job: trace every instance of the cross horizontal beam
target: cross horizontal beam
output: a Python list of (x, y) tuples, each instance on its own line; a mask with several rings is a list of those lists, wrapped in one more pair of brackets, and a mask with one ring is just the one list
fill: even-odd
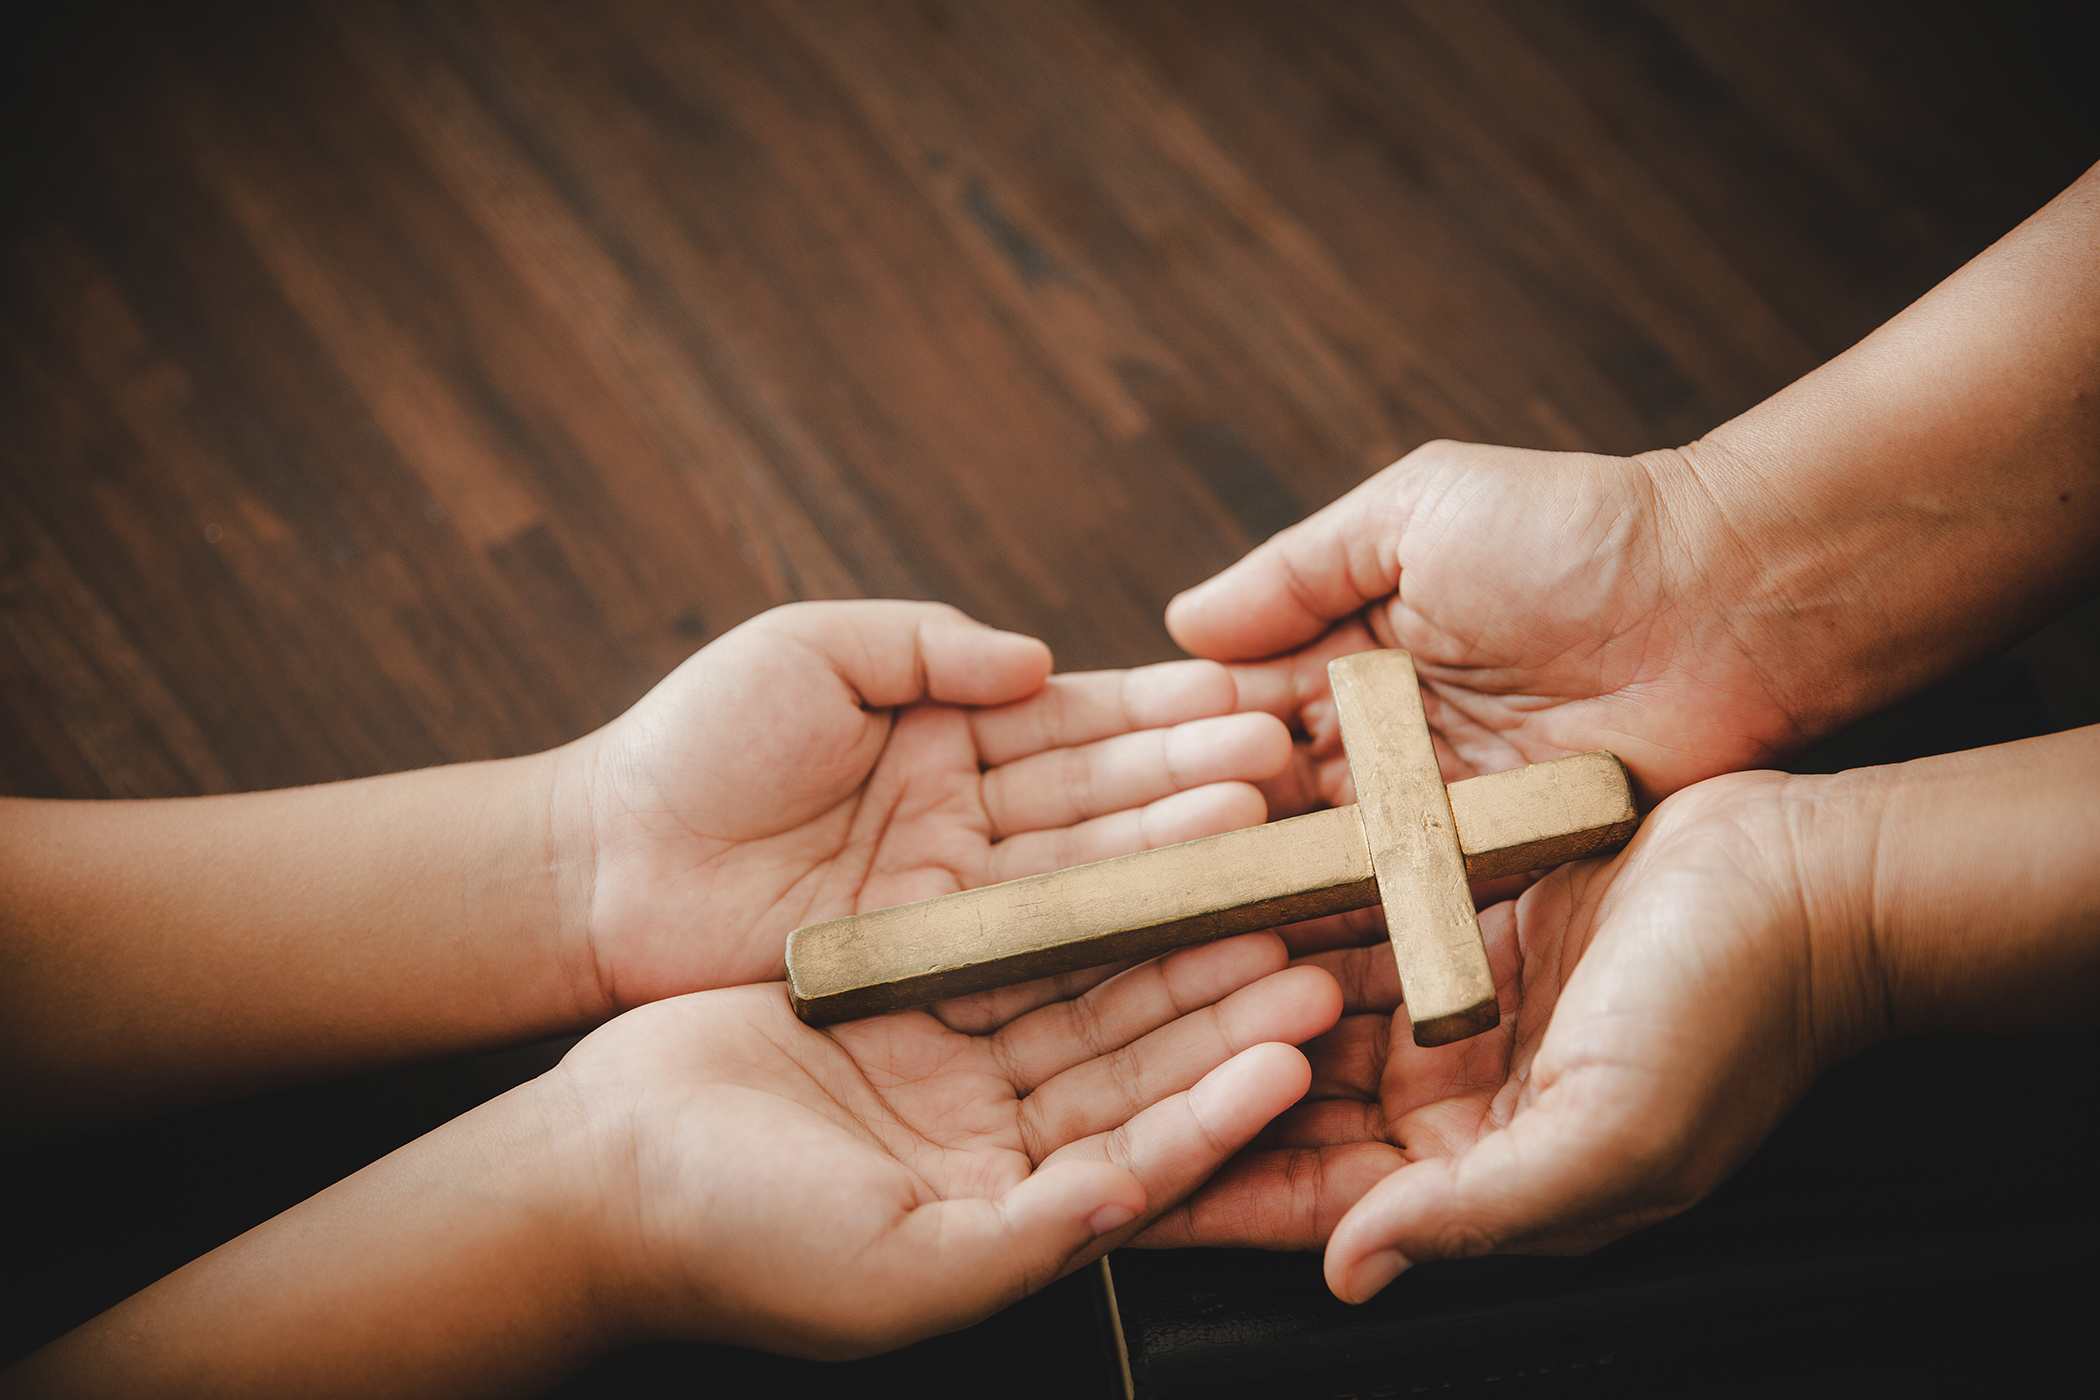
[[(1190, 842), (802, 927), (790, 935), (787, 952), (790, 992), (797, 1015), (819, 1025), (887, 1012), (1297, 921), (1377, 905), (1381, 899), (1357, 808), (1344, 806)], [(1613, 755), (1599, 751), (1454, 783), (1447, 789), (1469, 880), (1482, 880), (1543, 868), (1613, 848), (1628, 839), (1638, 822), (1624, 768)]]

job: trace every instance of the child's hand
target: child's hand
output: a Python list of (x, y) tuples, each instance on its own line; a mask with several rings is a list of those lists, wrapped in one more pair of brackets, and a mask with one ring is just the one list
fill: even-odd
[(1049, 678), (1049, 652), (1038, 641), (989, 629), (938, 603), (866, 602), (794, 605), (759, 616), (702, 650), (621, 719), (562, 754), (569, 844), (586, 852), (570, 885), (577, 981), (600, 991), (608, 1013), (673, 994), (781, 978), (786, 934), (804, 924), (1234, 829), (1262, 821), (1266, 806), (1252, 783), (1280, 772), (1290, 753), (1285, 728), (1266, 714), (1233, 714), (1238, 696), (1225, 669), (1207, 661)]
[(593, 1125), (611, 1240), (624, 1240), (621, 1335), (704, 1338), (818, 1357), (863, 1355), (974, 1322), (1118, 1245), (1194, 1187), (1307, 1088), (1305, 1058), (1289, 1045), (1320, 1033), (1340, 1014), (1340, 992), (1323, 971), (1285, 967), (1282, 943), (1266, 933), (1174, 954), (976, 1035), (952, 1029), (935, 1011), (903, 1012), (816, 1031), (795, 1020), (780, 983), (673, 998), (625, 1015), (585, 1040), (551, 1079)]
[[(68, 1121), (582, 1030), (645, 1000), (781, 978), (786, 935), (803, 923), (1251, 825), (1266, 815), (1257, 782), (1288, 763), (1290, 738), (1269, 714), (1234, 714), (1239, 698), (1225, 668), (1205, 660), (1053, 679), (1042, 643), (986, 628), (939, 604), (863, 602), (798, 605), (764, 614), (705, 648), (612, 725), (553, 752), (278, 792), (139, 803), (0, 803), (0, 961), (0, 1047), (16, 1070), (0, 1105), (16, 1121)], [(1060, 995), (1107, 975), (1099, 969), (1058, 985)]]
[[(702, 1338), (825, 1358), (863, 1354), (964, 1325), (999, 1309), (1125, 1240), (1190, 1191), (1307, 1087), (1306, 1060), (1290, 1046), (1333, 1025), (1342, 1001), (1332, 978), (1315, 968), (1288, 969), (1279, 939), (1259, 934), (1174, 954), (975, 1034), (952, 1030), (935, 1011), (905, 1012), (819, 1030), (796, 1021), (780, 983), (667, 998), (600, 1027), (549, 1074), (466, 1115), (199, 1260), (48, 1347), (6, 1378), (20, 1393), (164, 1396), (509, 1394), (545, 1386), (604, 1348), (646, 1338)], [(983, 1003), (936, 1009), (979, 1024)]]

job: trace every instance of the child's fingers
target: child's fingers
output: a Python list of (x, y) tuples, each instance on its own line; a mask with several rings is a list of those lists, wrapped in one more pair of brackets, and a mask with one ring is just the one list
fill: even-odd
[(981, 790), (995, 840), (1016, 833), (1060, 827), (1146, 805), (1173, 793), (1225, 781), (1261, 782), (1279, 772), (1291, 759), (1289, 732), (1273, 716), (1235, 713), (1115, 736), (1092, 743), (1055, 749), (1014, 760), (985, 773)]
[(1254, 1139), (1266, 1124), (1303, 1094), (1309, 1074), (1303, 1057), (1291, 1046), (1270, 1042), (1250, 1047), (1206, 1075), (1188, 1091), (1165, 1098), (1111, 1130), (1076, 1141), (1050, 1158), (1046, 1166), (1074, 1160), (1107, 1160), (1129, 1169), (1144, 1186), (1149, 1202), (1146, 1214), (1101, 1242), (1102, 1246), (1118, 1244), (1146, 1229), (1154, 1217), (1177, 1206)]
[(992, 846), (984, 881), (993, 883), (1175, 844), (1260, 824), (1266, 818), (1266, 804), (1258, 789), (1244, 782), (1223, 782), (1177, 792), (1140, 807), (1054, 829), (1021, 833)]
[(1031, 754), (1093, 742), (1118, 735), (1232, 713), (1239, 706), (1232, 678), (1224, 667), (1209, 661), (1176, 661), (1126, 670), (1071, 673), (1054, 676), (1037, 692), (1020, 701), (972, 714), (971, 724), (981, 761), (994, 766)]
[(1041, 1007), (1075, 999), (1145, 960), (1127, 959), (1115, 963), (1063, 973), (1014, 986), (998, 988), (930, 1005), (927, 1011), (952, 1030), (975, 1035), (988, 1034)]
[(945, 604), (883, 600), (795, 604), (765, 613), (748, 625), (754, 630), (786, 636), (822, 658), (865, 708), (888, 708), (926, 699), (961, 705), (1003, 705), (1039, 691), (1049, 673), (1052, 660), (1047, 646), (1037, 639), (994, 629)]
[(1133, 1172), (1103, 1160), (1077, 1160), (1038, 1170), (996, 1199), (970, 1198), (928, 1202), (904, 1214), (882, 1238), (853, 1261), (854, 1275), (881, 1283), (830, 1320), (837, 1340), (825, 1353), (834, 1357), (865, 1355), (970, 1324), (1046, 1286), (1081, 1261), (1104, 1232), (1120, 1228), (1145, 1210), (1146, 1191)]
[(1073, 999), (1033, 1010), (990, 1036), (992, 1052), (1009, 1074), (1016, 1095), (1031, 1095), (1064, 1071), (1125, 1049), (1178, 1018), (1217, 1003), (1287, 966), (1286, 954), (1272, 934), (1255, 933), (1178, 951), (1147, 961)]
[[(1256, 1044), (1295, 1042), (1311, 1038), (1331, 1024), (1339, 1008), (1339, 995), (1324, 974), (1301, 968), (1282, 971), (1230, 994), (1216, 1004), (1177, 1018), (1121, 1048), (1096, 1053), (1042, 1083), (1021, 1105), (1018, 1123), (1031, 1157), (1039, 1162), (1067, 1144), (1113, 1128), (1146, 1108), (1194, 1085), (1219, 1066)], [(1305, 1059), (1294, 1050), (1291, 1059), (1302, 1067)]]
[(1241, 709), (1266, 711), (1305, 730), (1310, 740), (1339, 746), (1338, 724), (1326, 671), (1328, 662), (1337, 657), (1376, 648), (1380, 645), (1359, 617), (1351, 617), (1332, 626), (1321, 636), (1298, 649), (1266, 660), (1239, 663), (1228, 666)]

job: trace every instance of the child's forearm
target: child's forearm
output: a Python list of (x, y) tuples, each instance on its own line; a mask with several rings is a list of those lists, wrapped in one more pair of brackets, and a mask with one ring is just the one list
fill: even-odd
[(505, 1395), (542, 1387), (612, 1343), (600, 1323), (589, 1205), (598, 1198), (580, 1115), (565, 1113), (542, 1079), (490, 1102), (188, 1265), (43, 1349), (0, 1380), (0, 1395), (142, 1397)]
[(1844, 960), (1858, 975), (1826, 980), (1853, 983), (1857, 1014), (1870, 1035), (1922, 1030), (2042, 1029), (2092, 1023), (2100, 990), (2100, 725), (2050, 736), (1820, 779), (1810, 801), (1797, 809), (1805, 901), (1818, 942), (1852, 950)]
[(12, 1122), (77, 1120), (519, 1041), (587, 1024), (604, 1014), (597, 987), (576, 977), (570, 911), (588, 870), (565, 857), (563, 821), (561, 751), (529, 758), (442, 768), (320, 787), (212, 798), (140, 802), (0, 802), (0, 952), (8, 971), (0, 992), (0, 1055), (6, 1059), (6, 1115)]

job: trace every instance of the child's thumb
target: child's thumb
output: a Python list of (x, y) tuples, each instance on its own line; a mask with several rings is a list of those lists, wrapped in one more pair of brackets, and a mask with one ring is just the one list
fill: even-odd
[(1143, 1213), (1146, 1190), (1131, 1171), (1104, 1161), (1065, 1161), (1038, 1170), (997, 1200), (973, 1199), (933, 1202), (914, 1209), (886, 1236), (877, 1273), (891, 1284), (884, 1292), (895, 1313), (887, 1321), (893, 1345), (966, 1326), (1038, 1290), (1062, 1276), (1073, 1259), (1102, 1236), (1122, 1228)]

